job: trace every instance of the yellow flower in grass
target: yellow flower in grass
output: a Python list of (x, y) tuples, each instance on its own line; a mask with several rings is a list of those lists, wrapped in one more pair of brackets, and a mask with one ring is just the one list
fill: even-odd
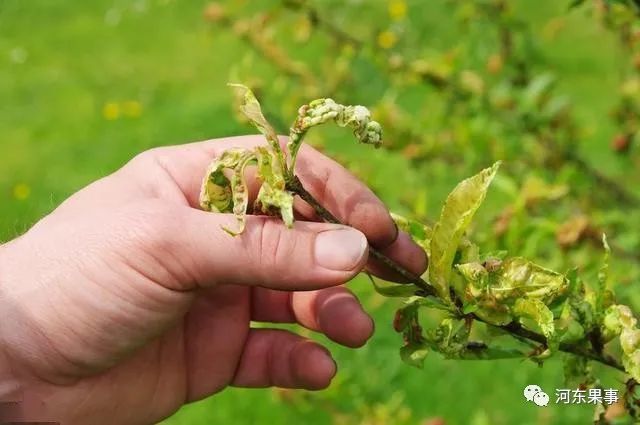
[(406, 17), (407, 13), (407, 3), (403, 0), (390, 0), (388, 8), (388, 13), (392, 20), (398, 21), (402, 20)]
[(394, 47), (398, 42), (398, 38), (396, 34), (389, 30), (381, 32), (378, 36), (377, 40), (378, 46), (384, 49), (390, 49)]
[(114, 102), (108, 102), (104, 104), (102, 113), (105, 119), (110, 121), (118, 119), (120, 116), (120, 106), (118, 103)]
[(14, 186), (13, 190), (13, 194), (14, 198), (21, 201), (25, 200), (29, 197), (31, 193), (31, 189), (30, 186), (25, 183), (19, 183)]

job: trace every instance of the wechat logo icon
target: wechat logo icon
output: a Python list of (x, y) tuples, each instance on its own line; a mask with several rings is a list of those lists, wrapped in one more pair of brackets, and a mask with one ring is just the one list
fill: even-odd
[(540, 407), (544, 407), (548, 405), (550, 399), (547, 393), (542, 390), (540, 386), (536, 385), (529, 385), (525, 387), (523, 394), (525, 398), (528, 402), (532, 402)]

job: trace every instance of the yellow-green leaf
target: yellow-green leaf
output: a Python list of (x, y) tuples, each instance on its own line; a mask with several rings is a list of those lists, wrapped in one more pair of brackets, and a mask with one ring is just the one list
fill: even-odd
[(541, 300), (534, 298), (522, 298), (517, 299), (513, 307), (513, 314), (521, 319), (528, 319), (535, 323), (540, 329), (547, 340), (548, 347), (553, 351), (557, 350), (558, 343), (555, 331), (554, 318), (553, 314), (545, 304)]
[(463, 181), (451, 192), (445, 203), (439, 220), (434, 229), (430, 244), (430, 260), (429, 275), (431, 282), (441, 297), (445, 299), (449, 299), (449, 285), (454, 257), (464, 234), (470, 224), (475, 213), (482, 203), (491, 182), (497, 173), (500, 163), (496, 163), (491, 167), (470, 178)]
[(282, 153), (276, 132), (269, 122), (264, 116), (259, 102), (252, 91), (246, 86), (241, 84), (229, 83), (228, 85), (236, 90), (241, 100), (240, 107), (241, 111), (254, 126), (264, 135), (274, 151), (282, 158)]

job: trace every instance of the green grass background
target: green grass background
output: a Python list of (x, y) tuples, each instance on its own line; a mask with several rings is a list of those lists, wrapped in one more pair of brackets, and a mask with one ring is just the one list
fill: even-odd
[[(252, 132), (236, 121), (226, 83), (233, 68), (248, 48), (231, 34), (208, 25), (201, 17), (206, 1), (152, 0), (0, 0), (0, 241), (17, 236), (72, 193), (88, 183), (117, 169), (136, 154), (150, 147)], [(349, 284), (376, 318), (377, 333), (365, 348), (353, 352), (329, 343), (341, 370), (329, 390), (317, 393), (230, 389), (209, 399), (183, 408), (165, 424), (426, 424), (430, 418), (444, 417), (447, 424), (587, 424), (592, 414), (591, 406), (550, 406), (544, 409), (525, 403), (521, 393), (526, 384), (537, 383), (550, 393), (562, 385), (561, 362), (550, 362), (541, 369), (530, 362), (506, 361), (481, 363), (445, 361), (433, 354), (421, 372), (400, 363), (397, 350), (401, 342), (390, 326), (396, 304), (374, 295), (366, 279), (358, 278)], [(582, 12), (566, 14), (566, 3), (558, 0), (518, 1), (517, 12), (531, 21), (547, 67), (560, 76), (560, 88), (575, 101), (577, 116), (591, 127), (581, 149), (606, 172), (619, 176), (624, 168), (600, 140), (611, 132), (606, 115), (614, 100), (608, 95), (617, 89), (620, 55), (612, 38)], [(398, 187), (420, 187), (428, 177), (427, 211), (435, 215), (446, 193), (465, 175), (447, 169), (445, 164), (432, 163), (426, 175), (410, 167), (402, 156), (353, 146), (344, 132), (326, 142), (326, 151), (349, 163), (357, 160), (359, 174), (366, 176), (373, 189), (393, 208), (401, 208)], [(435, 47), (444, 46), (457, 35), (443, 21), (448, 10), (445, 0), (409, 2), (412, 19), (418, 21)], [(104, 114), (105, 104), (139, 104), (140, 111), (122, 111), (118, 119), (108, 120)], [(380, 96), (382, 89), (372, 82), (371, 90), (347, 101), (362, 102)], [(546, 24), (560, 16), (561, 32), (552, 39), (545, 35)], [(266, 80), (276, 79), (275, 71), (263, 63), (254, 65)], [(301, 57), (317, 55), (319, 51), (313, 42), (301, 50)], [(605, 385), (620, 387), (618, 377), (605, 375)], [(361, 1), (360, 13), (367, 19), (367, 7)], [(256, 2), (258, 8), (269, 2)]]

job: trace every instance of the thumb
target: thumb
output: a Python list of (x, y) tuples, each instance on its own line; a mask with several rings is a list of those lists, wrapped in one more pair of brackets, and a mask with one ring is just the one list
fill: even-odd
[(176, 244), (172, 254), (190, 259), (191, 274), (194, 278), (191, 284), (196, 286), (208, 286), (222, 284), (252, 285), (285, 290), (309, 290), (342, 284), (350, 279), (365, 267), (368, 256), (368, 243), (363, 233), (351, 227), (324, 223), (296, 222), (292, 228), (288, 228), (277, 218), (261, 216), (248, 216), (245, 231), (240, 235), (234, 237), (225, 232), (222, 227), (232, 228), (236, 225), (234, 216), (226, 214), (214, 214), (193, 209), (189, 209), (185, 214), (184, 220), (174, 234)]

